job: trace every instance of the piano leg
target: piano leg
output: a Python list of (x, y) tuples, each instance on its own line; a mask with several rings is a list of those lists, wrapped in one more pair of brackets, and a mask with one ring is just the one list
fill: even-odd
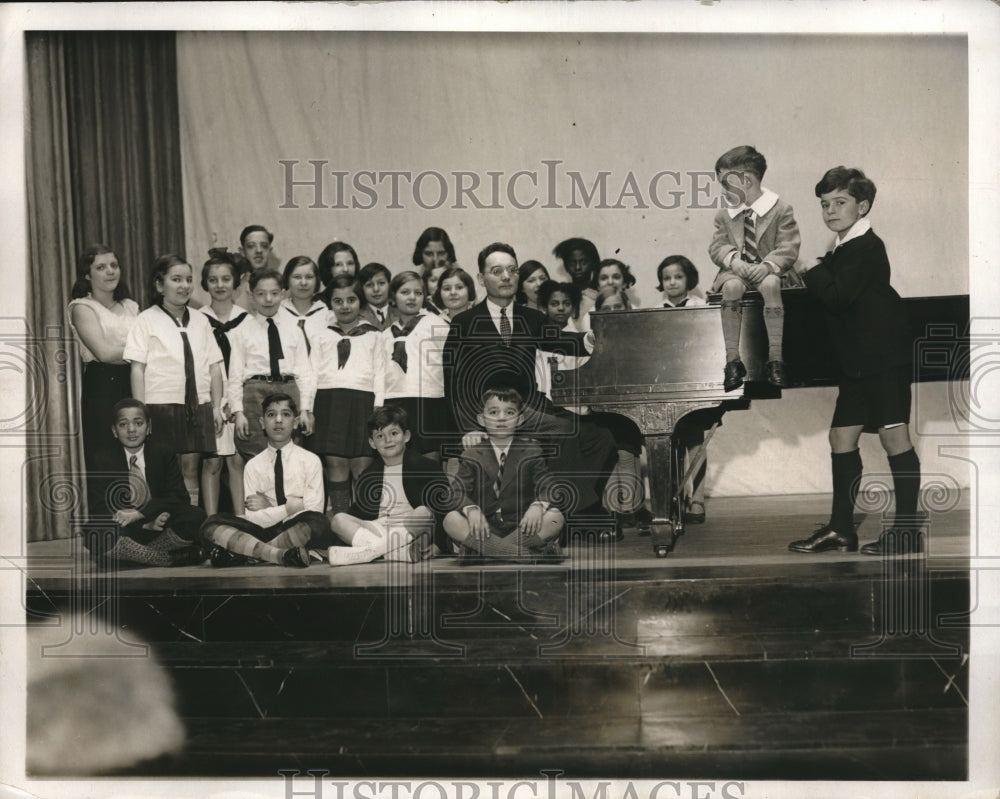
[(673, 549), (679, 530), (681, 516), (675, 500), (676, 488), (675, 483), (679, 476), (675, 470), (676, 460), (675, 445), (670, 433), (646, 434), (645, 441), (647, 452), (651, 494), (652, 526), (651, 530), (653, 551), (657, 557), (666, 557)]

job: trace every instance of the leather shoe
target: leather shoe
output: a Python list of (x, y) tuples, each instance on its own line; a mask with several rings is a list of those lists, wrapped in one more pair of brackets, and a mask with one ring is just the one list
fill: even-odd
[(292, 547), (284, 552), (282, 556), (282, 565), (295, 568), (308, 568), (310, 564), (310, 558), (307, 550), (303, 547)]
[(910, 528), (891, 528), (882, 533), (878, 539), (862, 546), (860, 552), (865, 555), (879, 556), (883, 555), (892, 556), (899, 556), (923, 552), (923, 535), (921, 530)]
[(175, 567), (199, 565), (205, 561), (207, 557), (205, 550), (200, 546), (196, 544), (181, 549), (173, 550), (168, 553), (171, 559), (170, 567)]
[(858, 540), (855, 533), (841, 534), (831, 529), (829, 525), (823, 525), (814, 534), (807, 539), (790, 542), (788, 549), (791, 551), (809, 553), (815, 553), (833, 550), (844, 552), (853, 552), (858, 550)]
[(783, 362), (779, 360), (771, 360), (766, 365), (767, 382), (776, 387), (785, 388), (789, 386), (789, 380)]
[(217, 545), (212, 548), (209, 557), (212, 568), (225, 568), (250, 565), (253, 561), (251, 558), (230, 551), (221, 546)]
[(738, 359), (727, 362), (724, 368), (724, 391), (729, 392), (735, 390), (743, 384), (743, 379), (746, 375), (746, 369), (741, 360)]

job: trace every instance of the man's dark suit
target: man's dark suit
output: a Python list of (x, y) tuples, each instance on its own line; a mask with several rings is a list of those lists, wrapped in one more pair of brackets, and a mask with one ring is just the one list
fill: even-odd
[[(121, 529), (118, 534), (127, 536), (140, 543), (146, 543), (158, 536), (161, 532), (144, 529), (143, 525), (165, 512), (171, 514), (167, 526), (183, 539), (195, 541), (200, 527), (205, 518), (205, 511), (192, 505), (178, 465), (176, 455), (151, 439), (147, 439), (143, 449), (145, 464), (145, 480), (148, 491), (144, 502), (137, 507), (133, 504), (129, 484), (129, 461), (123, 446), (116, 446), (98, 454), (87, 476), (89, 513), (91, 517), (111, 517), (118, 510), (135, 508), (144, 518)], [(97, 542), (91, 541), (88, 546)]]
[(543, 446), (554, 446), (559, 454), (549, 461), (553, 474), (570, 478), (575, 488), (576, 500), (562, 510), (569, 512), (585, 510), (599, 503), (604, 485), (616, 459), (616, 443), (607, 431), (597, 427), (559, 418), (545, 412), (545, 397), (538, 391), (535, 375), (538, 350), (574, 355), (586, 355), (582, 334), (565, 332), (539, 312), (514, 303), (506, 307), (511, 317), (512, 334), (509, 346), (505, 345), (484, 301), (455, 317), (449, 332), (443, 354), (445, 390), (462, 433), (479, 428), (476, 417), (482, 410), (482, 393), (489, 388), (516, 388), (525, 399), (525, 415), (520, 430), (539, 439)]

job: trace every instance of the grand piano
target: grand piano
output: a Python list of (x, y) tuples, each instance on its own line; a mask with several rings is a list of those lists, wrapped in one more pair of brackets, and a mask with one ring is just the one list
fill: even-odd
[[(684, 455), (675, 434), (679, 420), (696, 411), (713, 411), (699, 414), (700, 418), (720, 417), (727, 411), (749, 409), (752, 400), (772, 400), (781, 398), (781, 390), (766, 384), (767, 339), (763, 319), (763, 301), (757, 292), (744, 296), (740, 354), (748, 373), (743, 387), (728, 393), (723, 390), (722, 375), (725, 353), (717, 297), (710, 297), (710, 305), (679, 309), (650, 308), (592, 314), (591, 323), (597, 341), (591, 359), (578, 369), (552, 372), (552, 399), (556, 405), (589, 405), (593, 410), (620, 414), (633, 420), (645, 436), (651, 497), (653, 551), (659, 558), (671, 553), (684, 529), (678, 489)], [(969, 378), (969, 295), (904, 299), (915, 349), (915, 379), (919, 381), (960, 380)], [(793, 387), (837, 385), (836, 359), (819, 302), (804, 289), (783, 289), (785, 313), (784, 358)]]

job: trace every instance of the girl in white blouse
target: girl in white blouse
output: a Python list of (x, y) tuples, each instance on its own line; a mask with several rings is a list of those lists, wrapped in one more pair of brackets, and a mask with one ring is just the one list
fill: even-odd
[(86, 464), (91, 465), (98, 450), (116, 445), (115, 439), (108, 433), (112, 423), (112, 408), (120, 400), (131, 396), (130, 367), (123, 358), (126, 338), (139, 313), (138, 305), (129, 295), (116, 254), (107, 245), (95, 244), (84, 250), (77, 259), (77, 279), (72, 289), (72, 299), (68, 307), (71, 327), (79, 343), (84, 369), (81, 384), (80, 417)]
[(193, 270), (185, 260), (173, 254), (159, 256), (153, 263), (150, 279), (151, 306), (141, 313), (128, 335), (123, 357), (131, 363), (131, 384), (133, 396), (146, 404), (150, 417), (152, 434), (178, 455), (182, 475), (193, 505), (199, 502), (198, 468), (202, 454), (215, 452), (217, 434), (222, 433), (223, 421), (221, 405), (223, 396), (222, 355), (206, 316), (187, 307), (193, 289)]

